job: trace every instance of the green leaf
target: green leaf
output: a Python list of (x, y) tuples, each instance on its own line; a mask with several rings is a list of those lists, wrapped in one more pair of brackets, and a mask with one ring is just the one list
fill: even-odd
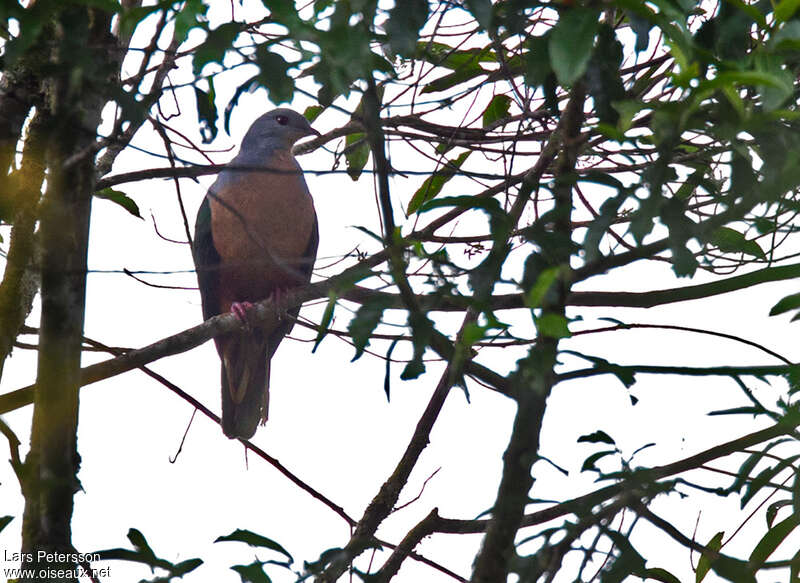
[(603, 237), (609, 230), (612, 225), (619, 215), (619, 208), (627, 199), (629, 194), (620, 183), (621, 191), (617, 196), (608, 199), (601, 204), (599, 215), (595, 219), (590, 222), (585, 234), (583, 245), (586, 256), (585, 258), (586, 262), (592, 262), (596, 260), (600, 257), (600, 243)]
[(187, 38), (190, 30), (203, 24), (208, 8), (201, 0), (187, 0), (176, 14), (174, 23), (175, 29), (175, 39), (178, 44), (182, 44)]
[(482, 124), (483, 128), (487, 128), (499, 120), (506, 118), (508, 115), (510, 106), (512, 102), (511, 98), (504, 94), (496, 94), (491, 100), (483, 113), (482, 120)]
[(499, 244), (500, 240), (504, 241), (509, 228), (509, 221), (507, 213), (500, 205), (499, 201), (494, 198), (484, 198), (469, 195), (451, 196), (427, 201), (418, 212), (426, 212), (436, 208), (453, 206), (466, 209), (481, 210), (489, 215), (490, 228), (494, 241)]
[(425, 179), (420, 187), (414, 194), (408, 204), (407, 211), (409, 215), (417, 212), (423, 204), (435, 198), (441, 191), (443, 187), (457, 172), (471, 153), (471, 151), (461, 153), (455, 160), (445, 161), (442, 169)]
[(479, 324), (475, 322), (469, 322), (463, 329), (460, 342), (463, 347), (470, 347), (476, 343), (486, 338), (487, 332), (490, 328), (489, 326)]
[(227, 134), (230, 135), (230, 128), (229, 126), (231, 117), (234, 107), (238, 104), (238, 100), (244, 92), (252, 93), (261, 86), (258, 81), (259, 74), (253, 76), (239, 86), (236, 90), (226, 106), (224, 113), (224, 128)]
[(424, 314), (419, 314), (415, 312), (410, 312), (408, 318), (408, 326), (412, 333), (412, 338), (413, 354), (412, 358), (407, 364), (399, 377), (403, 380), (410, 380), (418, 377), (425, 372), (425, 365), (423, 360), (424, 354), (429, 344), (432, 333), (432, 324)]
[[(695, 583), (699, 583), (704, 580), (710, 569), (713, 561), (709, 553), (703, 553), (700, 558), (697, 565)], [(705, 545), (710, 551), (715, 552), (719, 551), (721, 547), (724, 531), (720, 531), (714, 535), (710, 541)]]
[(647, 579), (651, 579), (659, 581), (663, 583), (681, 583), (680, 580), (669, 572), (662, 568), (653, 568), (644, 570), (643, 576)]
[(620, 114), (617, 124), (617, 126), (623, 133), (627, 131), (631, 128), (633, 121), (637, 114), (643, 110), (648, 108), (647, 104), (638, 100), (620, 100), (612, 103), (613, 108)]
[(622, 45), (616, 38), (613, 28), (607, 24), (603, 24), (600, 28), (597, 37), (597, 42), (586, 72), (587, 90), (594, 102), (599, 121), (612, 127), (616, 125), (620, 117), (619, 113), (614, 107), (614, 103), (623, 100), (626, 96), (626, 91), (621, 78), (620, 68), (623, 60), (623, 50)]
[(108, 200), (117, 204), (134, 216), (143, 220), (143, 218), (140, 213), (140, 210), (136, 202), (120, 191), (114, 190), (111, 188), (105, 188), (95, 193), (95, 196), (102, 199)]
[(14, 517), (9, 515), (4, 516), (0, 517), (0, 532), (2, 532), (5, 527), (12, 521)]
[(755, 240), (747, 240), (743, 234), (731, 228), (725, 227), (720, 227), (712, 235), (711, 242), (723, 252), (740, 252), (760, 258), (765, 259), (766, 257), (764, 252)]
[(760, 569), (769, 557), (786, 538), (800, 523), (800, 516), (793, 514), (777, 524), (768, 531), (762, 538), (753, 550), (749, 558), (749, 564), (755, 570)]
[(765, 517), (768, 528), (771, 528), (776, 517), (781, 508), (792, 505), (792, 500), (780, 500), (769, 505), (767, 509)]
[(780, 0), (775, 6), (774, 11), (774, 15), (776, 22), (785, 22), (792, 18), (800, 6), (800, 0)]
[(686, 201), (675, 196), (663, 199), (660, 216), (661, 220), (669, 229), (670, 246), (680, 246), (694, 236), (695, 232), (695, 224), (687, 215), (687, 205)]
[(199, 76), (206, 64), (213, 62), (221, 63), (226, 51), (232, 47), (234, 41), (241, 31), (241, 23), (231, 22), (227, 22), (212, 30), (208, 34), (204, 42), (194, 49), (193, 54), (193, 66), (194, 74)]
[(626, 388), (630, 388), (636, 381), (634, 372), (629, 368), (610, 362), (606, 359), (569, 350), (564, 350), (565, 353), (573, 354), (592, 363), (594, 369), (612, 374), (618, 378)]
[(319, 330), (312, 349), (312, 353), (316, 351), (321, 342), (327, 334), (332, 321), (337, 299), (337, 295), (332, 292), (329, 295), (329, 299), (324, 312), (319, 326)]
[(170, 571), (170, 575), (174, 577), (181, 577), (186, 574), (194, 570), (203, 564), (203, 560), (198, 558), (193, 558), (181, 562), (175, 565)]
[(528, 50), (523, 56), (525, 65), (524, 76), (526, 84), (532, 87), (542, 87), (553, 73), (550, 63), (549, 50), (549, 32), (541, 36), (532, 36), (526, 42)]
[(586, 8), (573, 7), (561, 15), (550, 36), (549, 45), (550, 63), (561, 85), (571, 85), (585, 72), (592, 54), (595, 39), (600, 23), (598, 11)]
[(627, 580), (630, 575), (634, 575), (642, 577), (645, 571), (646, 561), (641, 555), (633, 546), (627, 536), (615, 531), (605, 530), (605, 534), (610, 538), (619, 551), (619, 553), (609, 568), (601, 574), (601, 583), (621, 583)]
[(311, 574), (316, 575), (320, 574), (326, 567), (342, 553), (342, 549), (337, 547), (324, 550), (318, 560), (310, 562), (304, 562), (304, 567), (305, 571)]
[(272, 583), (270, 577), (263, 571), (263, 563), (256, 561), (248, 565), (235, 565), (231, 567), (241, 578), (242, 583)]
[(158, 558), (150, 547), (142, 533), (138, 529), (132, 528), (127, 532), (127, 537), (133, 545), (135, 550), (118, 548), (96, 551), (102, 560), (122, 560), (144, 564), (148, 566), (153, 570), (156, 568), (160, 568), (170, 571), (175, 570), (175, 565), (166, 560)]
[(138, 6), (132, 3), (131, 6), (124, 9), (119, 16), (119, 29), (121, 37), (130, 37), (138, 25), (153, 13), (162, 9), (161, 5), (157, 4), (150, 6)]
[(313, 105), (309, 106), (304, 110), (303, 115), (309, 122), (314, 122), (317, 118), (325, 109), (322, 105)]
[(130, 528), (127, 534), (127, 537), (136, 549), (142, 556), (151, 558), (151, 565), (157, 563), (156, 555), (147, 542), (145, 537), (138, 529)]
[(409, 56), (415, 52), (417, 41), (419, 37), (419, 32), (428, 18), (429, 6), (428, 0), (404, 0), (395, 3), (389, 14), (389, 18), (385, 25), (388, 43), (393, 52), (402, 56)]
[(649, 45), (649, 34), (652, 27), (651, 23), (646, 19), (634, 13), (627, 13), (627, 17), (630, 24), (631, 30), (636, 35), (635, 51), (639, 53), (646, 50)]
[(769, 315), (772, 316), (778, 315), (794, 309), (800, 308), (800, 293), (792, 294), (783, 298), (771, 308)]
[(736, 583), (758, 583), (748, 563), (730, 557), (720, 556), (717, 560), (713, 561), (711, 567), (714, 573), (727, 580)]
[(556, 282), (561, 271), (559, 266), (547, 268), (541, 271), (534, 283), (526, 294), (525, 299), (526, 306), (532, 309), (541, 307), (548, 293)]
[(398, 342), (398, 339), (394, 339), (391, 343), (387, 351), (385, 358), (385, 366), (384, 389), (387, 398), (387, 402), (390, 402), (391, 374), (391, 357), (392, 353)]
[(470, 13), (474, 16), (478, 23), (486, 30), (490, 28), (492, 16), (492, 5), (490, 0), (465, 0), (465, 4)]
[(422, 94), (432, 93), (446, 90), (454, 87), (477, 77), (488, 73), (488, 71), (481, 67), (476, 62), (469, 66), (458, 69), (453, 72), (440, 77), (425, 85), (420, 92)]
[(775, 50), (782, 51), (795, 51), (800, 49), (800, 22), (795, 20), (784, 23), (777, 32), (772, 35), (768, 43), (769, 47)]
[(289, 552), (277, 542), (271, 539), (247, 530), (238, 529), (227, 535), (218, 537), (214, 542), (242, 542), (247, 544), (252, 547), (259, 547), (273, 550), (285, 556), (291, 563), (294, 560)]
[(356, 353), (352, 360), (354, 361), (361, 357), (365, 349), (369, 344), (370, 337), (377, 326), (380, 322), (383, 312), (391, 303), (386, 297), (378, 296), (366, 300), (359, 308), (354, 316), (350, 321), (348, 325), (348, 331), (351, 334)]
[(618, 453), (616, 450), (606, 450), (604, 451), (596, 452), (585, 459), (582, 465), (581, 471), (594, 471), (599, 472), (600, 470), (596, 467), (595, 463), (604, 457)]
[(583, 442), (590, 443), (606, 443), (612, 445), (616, 445), (614, 440), (608, 434), (601, 430), (598, 430), (592, 433), (580, 436), (577, 441), (579, 443)]
[(353, 181), (357, 181), (368, 161), (370, 153), (370, 147), (364, 133), (356, 133), (352, 134), (348, 134), (345, 139), (345, 157), (347, 168), (347, 173)]
[(548, 312), (536, 318), (535, 323), (539, 336), (559, 339), (560, 338), (567, 338), (572, 335), (568, 328), (568, 320), (562, 315)]
[(800, 470), (795, 475), (792, 488), (792, 498), (793, 514), (800, 516)]
[(496, 59), (491, 52), (490, 47), (480, 48), (463, 49), (459, 50), (446, 44), (430, 41), (420, 42), (416, 44), (415, 58), (426, 61), (438, 67), (442, 67), (454, 70), (472, 66), (477, 63), (482, 62), (496, 62)]
[(742, 508), (756, 495), (761, 488), (765, 486), (779, 473), (791, 465), (796, 460), (800, 457), (800, 453), (783, 459), (773, 466), (768, 467), (763, 470), (748, 484), (741, 498), (741, 504)]
[[(199, 130), (204, 144), (207, 144), (213, 141), (218, 133), (217, 124), (218, 115), (215, 103), (215, 92), (212, 84), (210, 90), (206, 92), (196, 86), (194, 88), (199, 126)], [(238, 94), (236, 94), (234, 99), (238, 99)], [(227, 128), (227, 115), (226, 117), (226, 130)]]
[(262, 4), (270, 11), (270, 15), (275, 22), (278, 22), (290, 29), (294, 30), (296, 25), (301, 24), (294, 3), (283, 0), (262, 0)]
[(257, 77), (260, 84), (266, 88), (271, 102), (277, 104), (291, 101), (294, 94), (294, 80), (288, 75), (288, 70), (291, 66), (280, 54), (270, 51), (262, 44), (256, 49), (255, 59), (260, 69), (260, 73)]
[(400, 378), (403, 380), (411, 380), (417, 378), (424, 373), (426, 369), (421, 354), (419, 355), (415, 354), (411, 360), (406, 365), (401, 373)]
[(726, 492), (738, 492), (750, 479), (750, 475), (756, 466), (772, 448), (787, 440), (787, 438), (775, 440), (766, 445), (762, 451), (755, 452), (748, 456), (737, 471), (735, 480), (726, 490)]

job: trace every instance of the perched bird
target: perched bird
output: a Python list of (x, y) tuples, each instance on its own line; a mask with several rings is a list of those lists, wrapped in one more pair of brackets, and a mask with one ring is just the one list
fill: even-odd
[[(201, 295), (204, 319), (230, 311), (247, 324), (252, 303), (271, 297), (278, 298), (288, 289), (307, 284), (310, 279), (318, 244), (318, 229), (314, 206), (300, 167), (291, 152), (292, 145), (303, 136), (319, 135), (299, 113), (282, 108), (264, 114), (253, 123), (243, 139), (239, 153), (219, 175), (201, 204), (196, 220), (193, 253)], [(287, 316), (272, 318), (265, 322), (214, 339), (221, 362), (222, 428), (228, 438), (249, 438), (254, 434), (259, 422), (265, 423), (268, 418), (270, 361), (283, 337), (291, 330), (299, 309), (293, 309)]]

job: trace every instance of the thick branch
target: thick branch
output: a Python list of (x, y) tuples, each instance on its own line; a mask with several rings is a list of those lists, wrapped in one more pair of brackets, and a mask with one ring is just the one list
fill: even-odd
[[(531, 468), (538, 455), (539, 436), (546, 406), (546, 400), (556, 381), (554, 370), (559, 338), (540, 334), (538, 341), (512, 378), (512, 394), (517, 400), (518, 406), (510, 440), (503, 456), (503, 472), (485, 537), (475, 561), (471, 582), (476, 583), (493, 583), (506, 580), (509, 573), (510, 563), (515, 554), (514, 540), (522, 520), (532, 482)], [(579, 82), (572, 90), (569, 101), (565, 107), (559, 129), (561, 150), (555, 169), (556, 186), (553, 190), (554, 200), (554, 230), (567, 239), (571, 237), (572, 183), (569, 179), (577, 160), (579, 139), (583, 118), (585, 90)], [(564, 316), (566, 300), (571, 279), (563, 276), (555, 285), (557, 294), (542, 305), (542, 315)], [(547, 249), (552, 257), (553, 264), (568, 272), (571, 252), (568, 248)]]
[[(81, 369), (80, 385), (84, 386), (143, 366), (161, 358), (184, 352), (201, 344), (218, 335), (241, 329), (242, 324), (233, 314), (227, 313), (213, 317), (201, 324), (160, 340), (140, 349), (129, 352), (121, 356), (88, 366)], [(273, 317), (275, 309), (283, 310), (300, 305), (304, 302), (322, 297), (327, 297), (331, 290), (341, 286), (346, 288), (349, 283), (369, 274), (369, 269), (385, 261), (385, 253), (377, 253), (333, 278), (286, 294), (278, 307), (269, 299), (256, 304), (253, 313), (257, 322)], [(0, 414), (25, 406), (32, 402), (34, 384), (11, 392), (0, 395)]]
[[(379, 526), (396, 505), (399, 496), (419, 458), (428, 443), (431, 430), (440, 413), (451, 387), (460, 376), (460, 371), (465, 359), (456, 357), (449, 363), (419, 420), (404, 453), (392, 474), (381, 487), (366, 509), (348, 543), (317, 579), (321, 583), (333, 583), (343, 574), (350, 562), (370, 545)], [(469, 310), (464, 319), (456, 343), (460, 342), (464, 329), (476, 320), (477, 315), (473, 310)]]
[(408, 557), (419, 542), (434, 531), (439, 518), (438, 511), (435, 507), (426, 517), (407, 533), (378, 572), (370, 580), (374, 583), (386, 583), (392, 579), (398, 572), (404, 560)]
[[(619, 307), (650, 308), (663, 305), (706, 298), (747, 289), (760, 284), (800, 278), (800, 263), (768, 267), (759, 270), (702, 284), (641, 292), (605, 291), (570, 291), (566, 301), (568, 306), (595, 307)], [(425, 311), (462, 311), (475, 301), (472, 296), (456, 296), (444, 297), (423, 294), (418, 296), (419, 308)], [(356, 286), (344, 292), (343, 298), (360, 303), (369, 298), (380, 296), (391, 308), (402, 308), (403, 305), (399, 295)], [(528, 308), (521, 293), (493, 295), (489, 301), (493, 310), (515, 309)]]
[(4, 70), (0, 82), (0, 192), (8, 193), (7, 182), (8, 170), (14, 158), (17, 143), (21, 135), (24, 122), (31, 108), (39, 104), (41, 100), (41, 87), (40, 80), (33, 69), (41, 67), (39, 51), (22, 58), (9, 70)]
[(15, 202), (15, 214), (4, 276), (0, 288), (0, 379), (5, 360), (12, 348), (14, 341), (32, 308), (34, 298), (39, 288), (39, 273), (35, 258), (36, 246), (34, 232), (44, 173), (44, 140), (41, 113), (37, 113), (29, 125), (27, 139), (25, 143), (21, 168), (12, 175), (13, 198)]
[(397, 502), (399, 495), (419, 457), (429, 441), (430, 432), (450, 390), (449, 372), (445, 370), (426, 408), (420, 417), (414, 432), (404, 453), (391, 476), (387, 479), (366, 509), (349, 542), (316, 580), (321, 583), (334, 583), (344, 572), (352, 559), (368, 548), (378, 527), (391, 512)]
[[(651, 468), (635, 470), (630, 477), (617, 483), (532, 513), (525, 515), (521, 523), (522, 527), (538, 525), (571, 514), (579, 514), (589, 512), (595, 506), (611, 499), (625, 491), (638, 487), (642, 482), (651, 483), (698, 468), (711, 461), (739, 452), (775, 438), (795, 432), (800, 423), (800, 417), (791, 417), (769, 427), (712, 447), (697, 454), (672, 463)], [(487, 527), (490, 520), (467, 520), (451, 519), (440, 517), (436, 525), (436, 532), (456, 534), (482, 533)]]
[(800, 364), (778, 365), (746, 366), (689, 367), (675, 366), (645, 365), (623, 365), (611, 364), (606, 367), (602, 365), (590, 368), (571, 371), (558, 375), (559, 382), (563, 381), (589, 377), (605, 374), (669, 374), (689, 376), (739, 376), (743, 375), (760, 376), (768, 376), (785, 375), (797, 369)]

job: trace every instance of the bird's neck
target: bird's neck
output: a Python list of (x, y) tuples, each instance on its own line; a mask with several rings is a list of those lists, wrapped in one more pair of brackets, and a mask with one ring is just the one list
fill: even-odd
[(252, 163), (262, 163), (274, 157), (284, 158), (291, 157), (291, 150), (292, 144), (287, 140), (282, 140), (277, 138), (267, 139), (255, 136), (246, 136), (243, 141), (237, 158), (243, 158)]

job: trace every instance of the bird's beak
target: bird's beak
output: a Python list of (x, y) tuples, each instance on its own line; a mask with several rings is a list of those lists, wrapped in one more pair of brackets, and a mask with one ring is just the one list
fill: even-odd
[(314, 128), (309, 126), (308, 136), (309, 135), (317, 137), (321, 137), (322, 134), (317, 130)]

